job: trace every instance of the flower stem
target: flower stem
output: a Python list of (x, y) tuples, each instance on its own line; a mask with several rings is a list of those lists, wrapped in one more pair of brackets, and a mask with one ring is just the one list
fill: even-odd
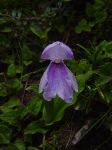
[(54, 102), (52, 101), (48, 101), (50, 102), (46, 101), (44, 102), (44, 106), (45, 110), (44, 108), (45, 114), (45, 119), (47, 124), (50, 124), (53, 120), (54, 104)]

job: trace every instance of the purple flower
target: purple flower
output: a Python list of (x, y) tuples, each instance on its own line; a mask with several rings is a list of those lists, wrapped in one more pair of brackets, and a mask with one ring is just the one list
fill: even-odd
[(55, 42), (55, 43), (48, 45), (45, 49), (42, 54), (42, 58), (45, 59), (50, 59), (51, 61), (50, 65), (48, 67), (44, 73), (41, 79), (39, 87), (39, 92), (42, 93), (43, 91), (43, 96), (45, 100), (50, 101), (57, 95), (65, 101), (69, 103), (72, 100), (73, 96), (73, 91), (74, 89), (77, 93), (78, 91), (78, 87), (77, 82), (74, 75), (72, 73), (66, 66), (63, 61), (65, 59), (69, 59), (73, 58), (73, 54), (70, 48), (64, 44), (60, 42)]
[(57, 59), (65, 60), (72, 59), (74, 58), (73, 53), (69, 47), (63, 43), (58, 41), (53, 43), (48, 45), (44, 50), (41, 56), (42, 59), (45, 59), (55, 61)]

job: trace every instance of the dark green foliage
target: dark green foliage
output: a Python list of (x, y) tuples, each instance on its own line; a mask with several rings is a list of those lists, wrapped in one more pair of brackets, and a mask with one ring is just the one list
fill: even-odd
[[(46, 147), (50, 150), (55, 150), (54, 145), (45, 139), (45, 135), (50, 132), (51, 127), (58, 121), (62, 120), (65, 110), (72, 107), (83, 111), (87, 114), (91, 109), (91, 104), (94, 100), (99, 101), (111, 108), (112, 100), (112, 57), (112, 30), (111, 28), (112, 24), (111, 20), (112, 16), (112, 4), (111, 0), (95, 0), (87, 1), (81, 0), (77, 1), (71, 0), (56, 0), (52, 1), (38, 0), (1, 0), (0, 3), (0, 149), (7, 150), (27, 150), (38, 150), (42, 148), (44, 150)], [(74, 52), (75, 60), (65, 62), (67, 65), (76, 76), (79, 86), (79, 93), (74, 93), (73, 104), (67, 104), (57, 97), (52, 102), (48, 103), (44, 102), (41, 94), (38, 93), (38, 89), (39, 81), (44, 71), (48, 64), (47, 62), (40, 60), (40, 56), (44, 47), (55, 40), (62, 41), (70, 46)], [(110, 128), (112, 128), (112, 118), (108, 115), (106, 124)], [(38, 137), (36, 140), (35, 136)]]

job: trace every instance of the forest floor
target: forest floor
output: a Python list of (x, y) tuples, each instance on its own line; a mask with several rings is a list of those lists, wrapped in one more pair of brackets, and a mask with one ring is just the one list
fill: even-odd
[[(98, 102), (94, 102), (92, 105), (93, 108), (91, 112), (86, 115), (83, 111), (76, 110), (72, 108), (71, 108), (65, 112), (65, 115), (63, 120), (60, 124), (53, 126), (53, 130), (50, 136), (49, 141), (55, 141), (55, 144), (57, 148), (57, 150), (112, 150), (112, 141), (111, 143), (112, 138), (112, 134), (110, 130), (105, 126), (104, 122), (105, 116), (108, 111), (108, 107)], [(100, 112), (104, 113), (104, 115), (100, 117), (99, 111), (100, 109)]]

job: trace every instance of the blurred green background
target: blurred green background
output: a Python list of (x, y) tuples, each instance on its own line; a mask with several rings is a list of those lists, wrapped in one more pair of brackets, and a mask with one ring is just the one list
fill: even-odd
[[(63, 120), (64, 112), (71, 109), (81, 111), (85, 114), (91, 113), (97, 107), (92, 105), (95, 101), (107, 108), (104, 111), (96, 110), (99, 116), (104, 116), (103, 124), (111, 130), (112, 130), (112, 110), (111, 106), (112, 102), (112, 83), (111, 85), (112, 77), (112, 0), (86, 0), (88, 1), (80, 0), (26, 0), (0, 0), (0, 150), (44, 150), (54, 150), (58, 147), (53, 142), (48, 140), (49, 133), (56, 129), (52, 125), (61, 125), (58, 121)], [(50, 115), (45, 109), (45, 105), (41, 94), (38, 93), (38, 89), (39, 81), (49, 62), (40, 60), (40, 56), (45, 46), (55, 41), (62, 41), (71, 47), (74, 53), (75, 60), (65, 62), (69, 68), (76, 76), (79, 86), (79, 92), (74, 94), (73, 103), (71, 104), (65, 104), (61, 99), (57, 98), (48, 106), (53, 105), (53, 108)]]

